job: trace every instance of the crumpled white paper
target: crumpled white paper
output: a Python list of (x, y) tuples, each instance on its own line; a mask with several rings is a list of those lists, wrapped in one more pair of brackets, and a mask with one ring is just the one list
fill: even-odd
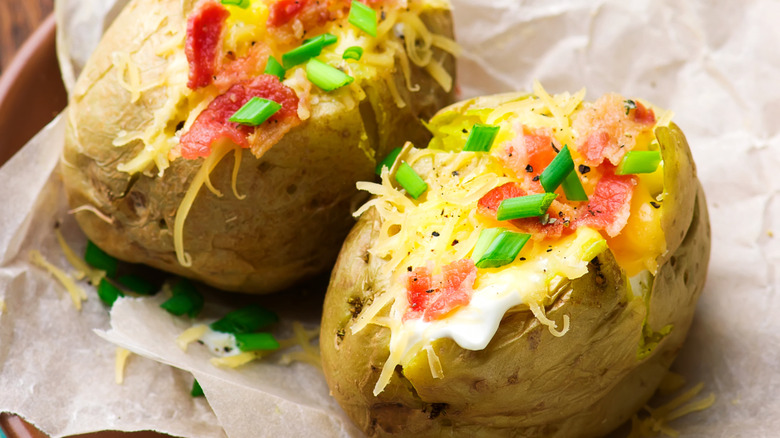
[[(587, 85), (590, 100), (611, 90), (676, 111), (675, 121), (687, 134), (707, 195), (712, 225), (712, 253), (709, 275), (689, 337), (674, 367), (692, 383), (705, 382), (705, 393), (714, 392), (718, 398), (713, 408), (678, 419), (672, 425), (686, 437), (774, 436), (780, 428), (780, 334), (780, 303), (776, 292), (780, 262), (779, 200), (780, 176), (780, 50), (779, 2), (771, 0), (721, 1), (517, 0), (453, 0), (457, 35), (465, 51), (458, 68), (462, 97), (529, 88), (533, 79), (539, 79), (550, 92), (573, 91)], [(83, 245), (83, 239), (67, 217), (56, 175), (51, 176), (61, 144), (61, 124), (56, 124), (0, 171), (2, 210), (0, 214), (0, 294), (9, 309), (0, 315), (0, 409), (20, 413), (55, 436), (105, 429), (155, 429), (183, 436), (221, 436), (220, 423), (229, 437), (267, 435), (298, 436), (304, 433), (319, 436), (356, 434), (330, 399), (315, 369), (301, 363), (283, 371), (270, 364), (254, 363), (240, 371), (216, 369), (205, 363), (207, 356), (195, 347), (186, 355), (167, 343), (166, 334), (181, 329), (175, 320), (158, 311), (153, 301), (123, 300), (115, 306), (113, 328), (109, 329), (105, 311), (92, 292), (81, 314), (74, 310), (67, 295), (43, 271), (29, 266), (26, 253), (37, 248), (60, 266), (67, 266), (52, 237), (52, 225), (61, 219), (73, 245)], [(117, 1), (57, 0), (60, 23), (60, 54), (67, 85), (72, 83), (103, 28), (118, 11)], [(91, 328), (101, 329), (102, 336), (144, 355), (193, 372), (203, 386), (214, 414), (202, 400), (189, 398), (190, 376), (137, 356), (131, 357), (124, 386), (113, 384), (113, 347), (92, 333)], [(284, 383), (285, 372), (299, 372), (307, 380)], [(285, 401), (291, 396), (304, 400), (297, 406)], [(130, 336), (143, 331), (157, 336)]]

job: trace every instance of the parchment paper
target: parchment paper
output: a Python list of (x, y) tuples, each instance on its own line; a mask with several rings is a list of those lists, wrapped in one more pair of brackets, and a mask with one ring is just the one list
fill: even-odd
[[(776, 436), (780, 426), (780, 303), (776, 296), (780, 251), (779, 202), (780, 170), (780, 27), (780, 2), (771, 0), (735, 1), (676, 1), (454, 0), (456, 31), (465, 53), (458, 64), (462, 97), (528, 88), (535, 77), (551, 92), (573, 91), (587, 85), (590, 100), (610, 90), (645, 99), (676, 112), (675, 119), (689, 139), (708, 198), (712, 224), (713, 244), (709, 275), (688, 340), (674, 367), (692, 383), (703, 382), (718, 397), (714, 407), (672, 423), (686, 437)], [(221, 436), (220, 423), (229, 437), (272, 436), (345, 436), (356, 433), (330, 399), (317, 371), (305, 363), (281, 368), (271, 363), (253, 363), (239, 371), (216, 369), (205, 363), (208, 355), (194, 347), (185, 356), (171, 341), (182, 328), (176, 320), (157, 310), (154, 301), (122, 300), (115, 305), (110, 329), (106, 312), (92, 291), (83, 311), (75, 312), (66, 294), (42, 270), (30, 267), (26, 257), (30, 249), (40, 249), (49, 260), (66, 267), (52, 235), (53, 222), (61, 219), (73, 246), (84, 246), (83, 238), (67, 216), (56, 174), (52, 175), (63, 133), (58, 122), (0, 170), (0, 199), (5, 207), (0, 214), (0, 293), (9, 307), (0, 317), (0, 409), (20, 413), (56, 436), (102, 429), (155, 429), (188, 437)], [(114, 1), (59, 0), (60, 54), (68, 83), (77, 75), (102, 30), (119, 9)], [(95, 327), (101, 336), (147, 357), (191, 371), (200, 380), (214, 414), (202, 399), (193, 400), (187, 395), (192, 378), (172, 368), (132, 356), (124, 385), (113, 384), (113, 347), (90, 331)]]

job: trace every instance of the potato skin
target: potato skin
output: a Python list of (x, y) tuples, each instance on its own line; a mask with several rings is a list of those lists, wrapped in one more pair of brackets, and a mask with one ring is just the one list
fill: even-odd
[[(656, 131), (662, 145), (668, 194), (662, 206), (662, 218), (669, 251), (661, 260), (650, 294), (634, 298), (625, 275), (609, 250), (590, 262), (588, 274), (571, 282), (568, 289), (547, 310), (549, 318), (558, 321), (569, 314), (572, 328), (566, 335), (557, 339), (527, 311), (514, 310), (505, 315), (494, 338), (483, 351), (462, 350), (452, 339), (441, 339), (432, 343), (443, 367), (444, 379), (433, 379), (424, 354), (418, 355), (408, 366), (397, 368), (386, 389), (376, 397), (371, 393), (388, 356), (389, 329), (371, 324), (354, 335), (350, 329), (358, 313), (381, 291), (376, 278), (383, 261), (367, 253), (372, 241), (378, 237), (381, 221), (373, 209), (364, 214), (347, 238), (332, 276), (325, 302), (320, 341), (325, 375), (333, 395), (357, 425), (371, 436), (597, 437), (606, 434), (630, 418), (654, 392), (681, 347), (693, 316), (695, 305), (705, 282), (710, 245), (710, 230), (705, 197), (695, 174), (688, 145), (679, 128), (673, 125)], [(670, 323), (674, 328), (649, 355), (640, 358), (638, 352), (645, 322), (648, 331), (659, 331)], [(470, 107), (475, 101), (442, 110)], [(483, 104), (506, 95), (484, 99)]]
[[(89, 238), (108, 253), (125, 261), (145, 264), (207, 283), (221, 289), (251, 293), (275, 292), (330, 268), (349, 229), (355, 224), (350, 211), (357, 195), (355, 181), (371, 179), (377, 160), (407, 140), (426, 145), (430, 135), (420, 121), (452, 101), (453, 93), (446, 93), (425, 71), (412, 64), (412, 80), (420, 85), (420, 92), (408, 92), (400, 70), (383, 74), (391, 75), (408, 106), (399, 110), (383, 79), (363, 85), (368, 97), (352, 108), (336, 104), (312, 105), (312, 117), (289, 132), (260, 159), (244, 149), (238, 177), (238, 191), (247, 197), (238, 201), (231, 192), (232, 154), (224, 159), (211, 174), (211, 182), (225, 194), (220, 199), (203, 187), (185, 221), (184, 250), (192, 256), (192, 267), (186, 268), (177, 263), (172, 235), (175, 213), (203, 160), (174, 159), (162, 178), (143, 174), (131, 175), (117, 170), (116, 165), (129, 161), (144, 147), (140, 140), (118, 148), (111, 143), (121, 131), (134, 131), (147, 125), (153, 114), (167, 99), (163, 86), (144, 91), (136, 102), (121, 84), (110, 56), (117, 50), (132, 53), (145, 83), (156, 83), (164, 74), (168, 60), (156, 55), (166, 34), (187, 27), (180, 0), (133, 0), (117, 18), (80, 76), (70, 102), (61, 171), (71, 208), (92, 205), (114, 221), (110, 224), (89, 211), (81, 211), (75, 216)], [(432, 11), (422, 18), (433, 32), (452, 37), (452, 21), (449, 11)], [(445, 69), (454, 74), (454, 58), (436, 49), (433, 57), (444, 60)]]

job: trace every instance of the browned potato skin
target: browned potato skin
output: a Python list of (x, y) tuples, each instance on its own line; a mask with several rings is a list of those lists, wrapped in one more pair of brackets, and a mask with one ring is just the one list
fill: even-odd
[[(247, 198), (239, 201), (231, 192), (230, 180), (234, 162), (231, 154), (211, 174), (213, 185), (225, 194), (221, 199), (202, 187), (185, 222), (184, 248), (194, 259), (190, 268), (181, 267), (175, 256), (172, 233), (176, 211), (202, 160), (175, 159), (162, 178), (118, 172), (116, 166), (133, 158), (144, 147), (139, 141), (117, 148), (110, 143), (121, 129), (131, 131), (144, 126), (166, 97), (160, 87), (147, 91), (133, 104), (130, 93), (121, 87), (110, 57), (114, 50), (130, 51), (151, 83), (155, 71), (163, 71), (166, 60), (157, 56), (161, 34), (187, 25), (179, 0), (133, 0), (112, 25), (80, 77), (71, 97), (61, 171), (71, 207), (92, 205), (114, 220), (111, 224), (84, 210), (75, 216), (88, 237), (109, 254), (126, 261), (141, 263), (202, 281), (218, 288), (251, 293), (268, 293), (286, 288), (303, 279), (331, 268), (343, 240), (354, 223), (350, 210), (357, 194), (354, 182), (372, 178), (376, 161), (407, 140), (426, 145), (430, 135), (420, 121), (452, 101), (453, 93), (447, 93), (423, 70), (412, 65), (413, 83), (420, 84), (420, 92), (408, 92), (400, 70), (391, 73), (407, 106), (399, 110), (383, 80), (363, 85), (368, 97), (352, 110), (313, 105), (311, 118), (295, 128), (259, 160), (244, 149), (238, 177), (238, 191)], [(452, 21), (449, 11), (439, 11), (422, 17), (432, 31), (452, 37)], [(433, 56), (444, 61), (445, 68), (454, 74), (454, 58), (437, 50)], [(150, 10), (169, 18), (158, 28), (150, 28)]]
[[(564, 337), (556, 338), (527, 311), (513, 310), (505, 316), (492, 342), (482, 351), (463, 350), (451, 339), (436, 340), (432, 345), (442, 364), (445, 378), (433, 380), (424, 353), (402, 369), (398, 367), (385, 390), (375, 398), (372, 392), (388, 354), (389, 330), (372, 324), (354, 335), (350, 329), (360, 311), (377, 293), (374, 277), (383, 262), (367, 253), (373, 239), (377, 239), (381, 221), (373, 209), (364, 214), (348, 237), (337, 262), (325, 301), (320, 344), (325, 374), (333, 395), (357, 425), (370, 436), (601, 437), (629, 419), (651, 396), (672, 363), (685, 338), (706, 276), (710, 245), (710, 230), (706, 202), (692, 163), (689, 147), (679, 128), (673, 126), (656, 131), (661, 140), (667, 190), (675, 190), (664, 200), (662, 218), (669, 251), (662, 259), (649, 299), (649, 310), (642, 297), (633, 298), (626, 277), (609, 250), (590, 262), (588, 274), (574, 281), (547, 310), (549, 318), (560, 322), (565, 314), (571, 317), (571, 329)], [(644, 360), (639, 358), (638, 352), (645, 316), (650, 330), (659, 331), (669, 323), (673, 329)]]

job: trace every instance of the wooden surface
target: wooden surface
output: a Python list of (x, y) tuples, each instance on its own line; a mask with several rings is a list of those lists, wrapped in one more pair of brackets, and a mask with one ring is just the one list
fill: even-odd
[(53, 0), (0, 0), (0, 73), (6, 70), (13, 56), (21, 45), (32, 32), (53, 10)]

